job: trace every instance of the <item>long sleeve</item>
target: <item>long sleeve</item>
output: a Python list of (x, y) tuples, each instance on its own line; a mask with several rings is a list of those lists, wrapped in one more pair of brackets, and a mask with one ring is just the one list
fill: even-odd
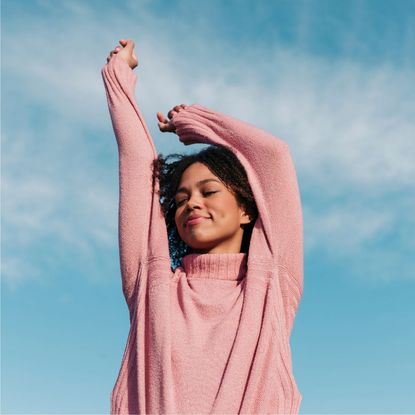
[(200, 143), (225, 145), (232, 148), (247, 171), (248, 177), (254, 194), (266, 237), (279, 267), (280, 283), (286, 316), (287, 330), (291, 331), (293, 321), (303, 290), (303, 226), (300, 194), (295, 170), (288, 144), (263, 130), (240, 120), (208, 109), (196, 103), (175, 114), (172, 121), (181, 142), (185, 145)]
[[(154, 255), (169, 256), (168, 247), (167, 231), (158, 201), (154, 191), (152, 167), (152, 162), (157, 156), (155, 147), (143, 117), (134, 97), (134, 90), (137, 77), (129, 65), (116, 54), (102, 69), (101, 73), (104, 82), (110, 115), (118, 146), (119, 160), (119, 247), (122, 284), (124, 294), (131, 313), (134, 306), (134, 301), (140, 268), (146, 261), (150, 252)], [(158, 243), (155, 247), (150, 246), (150, 227), (158, 231)]]

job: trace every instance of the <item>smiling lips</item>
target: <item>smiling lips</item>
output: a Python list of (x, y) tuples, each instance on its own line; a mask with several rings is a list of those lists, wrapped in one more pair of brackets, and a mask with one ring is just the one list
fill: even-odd
[(186, 225), (194, 225), (199, 223), (209, 218), (205, 217), (196, 215), (191, 217), (186, 221)]

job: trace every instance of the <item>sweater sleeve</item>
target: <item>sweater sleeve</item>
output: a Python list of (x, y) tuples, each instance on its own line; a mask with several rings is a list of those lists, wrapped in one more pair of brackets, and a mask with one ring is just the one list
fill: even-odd
[[(169, 258), (167, 231), (159, 202), (153, 184), (152, 162), (157, 156), (156, 150), (148, 129), (134, 96), (134, 92), (137, 76), (129, 66), (119, 55), (115, 55), (101, 70), (102, 77), (104, 82), (110, 115), (118, 146), (119, 162), (119, 209), (118, 228), (120, 263), (123, 292), (131, 313), (135, 303), (136, 289), (142, 265), (146, 262), (149, 255), (165, 257)], [(150, 238), (150, 224), (151, 230), (157, 233), (157, 238)]]
[(174, 115), (172, 121), (181, 142), (185, 145), (196, 143), (216, 144), (228, 146), (234, 151), (246, 169), (255, 198), (263, 226), (263, 230), (270, 246), (273, 255), (280, 269), (280, 284), (286, 313), (287, 329), (291, 331), (293, 321), (303, 290), (303, 226), (300, 194), (295, 170), (288, 144), (280, 139), (261, 129), (232, 117), (211, 110), (194, 103)]

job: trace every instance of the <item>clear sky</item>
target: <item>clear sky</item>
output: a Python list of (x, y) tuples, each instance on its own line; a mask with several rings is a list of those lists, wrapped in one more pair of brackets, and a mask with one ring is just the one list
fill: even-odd
[(121, 290), (118, 251), (118, 156), (100, 71), (108, 54), (122, 38), (134, 38), (139, 62), (136, 95), (159, 153), (194, 152), (204, 145), (184, 147), (174, 134), (163, 134), (157, 129), (156, 113), (181, 103), (197, 103), (253, 123), (288, 142), (296, 166), (303, 207), (305, 238), (304, 292), (291, 337), (294, 374), (302, 397), (301, 413), (414, 413), (415, 287), (415, 191), (415, 1), (258, 0), (158, 1), (2, 0), (2, 304), (1, 337), (2, 414), (108, 414), (110, 394), (118, 374), (129, 329), (128, 311)]

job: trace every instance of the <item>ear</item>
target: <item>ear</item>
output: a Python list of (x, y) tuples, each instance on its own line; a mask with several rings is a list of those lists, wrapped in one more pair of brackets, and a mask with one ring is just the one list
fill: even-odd
[(251, 218), (246, 212), (246, 211), (241, 209), (241, 213), (240, 224), (248, 224), (250, 223), (252, 219)]

